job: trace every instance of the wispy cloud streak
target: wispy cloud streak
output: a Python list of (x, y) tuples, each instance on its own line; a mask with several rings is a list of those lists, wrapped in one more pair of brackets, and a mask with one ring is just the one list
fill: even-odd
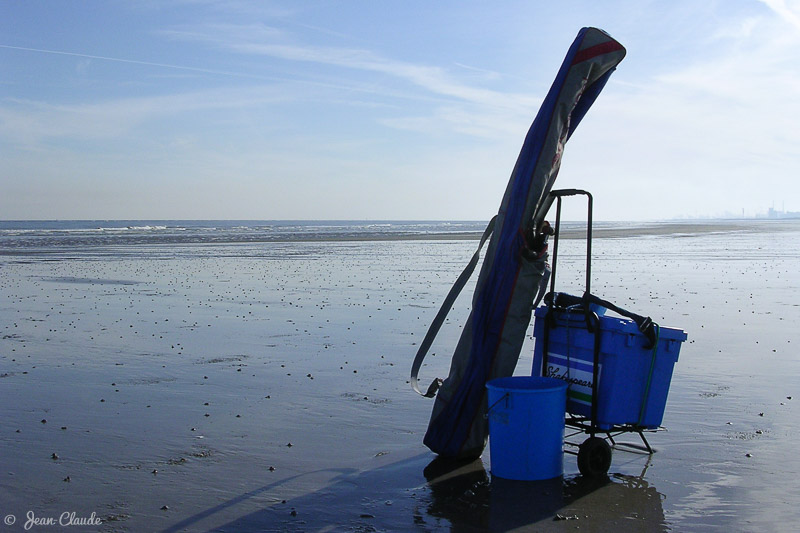
[(785, 21), (792, 25), (797, 29), (800, 30), (800, 2), (789, 0), (788, 4), (786, 0), (760, 0)]
[(175, 29), (164, 32), (171, 38), (201, 42), (239, 53), (266, 56), (282, 60), (331, 66), (359, 71), (383, 74), (409, 83), (437, 95), (455, 99), (460, 101), (506, 109), (534, 108), (541, 100), (529, 96), (472, 86), (458, 81), (441, 67), (417, 64), (388, 58), (368, 50), (330, 46), (326, 47), (288, 43), (289, 37), (276, 29), (261, 25), (238, 25), (214, 24), (181, 29)]
[(0, 107), (0, 137), (12, 140), (16, 143), (30, 144), (44, 139), (69, 138), (77, 140), (96, 139), (106, 140), (123, 135), (139, 125), (151, 119), (161, 119), (179, 114), (204, 110), (245, 108), (284, 101), (291, 97), (284, 92), (270, 87), (252, 87), (244, 89), (220, 89), (170, 95), (115, 99), (102, 102), (74, 104), (53, 104), (17, 99), (6, 99), (6, 104)]
[(285, 79), (272, 76), (267, 76), (248, 73), (220, 70), (163, 63), (139, 60), (95, 55), (75, 52), (43, 49), (24, 47), (0, 44), (0, 48), (46, 54), (59, 55), (113, 62), (155, 67), (216, 75), (258, 79), (265, 80), (289, 81)]

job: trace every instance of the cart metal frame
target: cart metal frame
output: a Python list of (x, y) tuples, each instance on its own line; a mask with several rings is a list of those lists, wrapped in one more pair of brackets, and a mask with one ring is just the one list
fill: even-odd
[[(615, 447), (625, 447), (636, 453), (651, 455), (656, 451), (651, 447), (644, 434), (658, 431), (664, 428), (645, 428), (631, 424), (613, 425), (609, 428), (600, 428), (597, 423), (600, 340), (599, 316), (586, 305), (583, 310), (588, 331), (594, 334), (594, 350), (591, 417), (580, 417), (567, 413), (565, 425), (573, 431), (565, 436), (565, 444), (577, 449), (565, 449), (565, 453), (578, 456), (578, 466), (583, 475), (593, 477), (606, 475), (610, 467), (612, 452), (608, 442)], [(562, 198), (581, 195), (587, 196), (586, 266), (585, 295), (591, 294), (591, 270), (593, 198), (590, 192), (580, 189), (552, 190), (548, 195), (557, 202), (549, 292), (554, 296), (558, 261), (558, 250), (562, 205)], [(545, 319), (545, 325), (543, 335), (542, 368), (546, 368), (548, 355), (549, 339), (549, 331), (553, 323), (554, 313), (549, 312)], [(618, 442), (614, 438), (624, 433), (637, 433), (641, 439), (642, 444)], [(575, 443), (572, 439), (581, 434), (588, 434), (589, 438), (582, 443)], [(552, 297), (547, 304), (550, 310), (556, 310)], [(603, 433), (606, 437), (596, 437)]]

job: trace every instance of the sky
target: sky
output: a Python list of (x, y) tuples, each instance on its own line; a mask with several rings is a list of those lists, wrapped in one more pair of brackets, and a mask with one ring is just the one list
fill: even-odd
[[(526, 133), (572, 41), (582, 26), (601, 27), (626, 47), (627, 55), (565, 148), (556, 188), (578, 187), (594, 193), (595, 220), (633, 220), (760, 215), (771, 207), (800, 212), (800, 0), (548, 1), (531, 0), (275, 1), (201, 0), (80, 1), (0, 0), (0, 219), (260, 219), (487, 220), (496, 212)], [(564, 218), (580, 219), (586, 207), (568, 204)]]

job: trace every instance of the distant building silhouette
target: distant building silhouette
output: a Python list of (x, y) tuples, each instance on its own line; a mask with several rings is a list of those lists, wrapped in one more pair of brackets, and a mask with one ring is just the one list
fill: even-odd
[(767, 214), (767, 218), (773, 219), (792, 218), (800, 218), (800, 212), (788, 212), (784, 210), (777, 210), (773, 207), (769, 207)]

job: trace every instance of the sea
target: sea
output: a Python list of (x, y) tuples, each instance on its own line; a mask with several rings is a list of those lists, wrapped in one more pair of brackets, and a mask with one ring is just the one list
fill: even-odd
[(0, 254), (32, 252), (60, 248), (77, 248), (101, 246), (203, 244), (220, 244), (274, 242), (345, 240), (379, 240), (389, 238), (423, 238), (430, 235), (461, 237), (483, 231), (488, 221), (417, 221), (337, 220), (333, 221), (317, 220), (312, 221), (284, 220), (39, 220), (35, 221), (0, 221)]
[[(420, 239), (434, 236), (440, 239), (450, 237), (457, 239), (478, 237), (486, 227), (489, 221), (363, 220), (23, 220), (0, 220), (0, 255), (42, 252), (91, 247), (141, 245), (221, 244), (350, 240)], [(632, 222), (594, 221), (594, 228), (600, 231), (678, 225), (680, 221)], [(585, 227), (585, 222), (562, 221), (562, 229), (577, 230)], [(736, 225), (742, 221), (726, 221)]]
[[(424, 240), (477, 240), (486, 228), (488, 221), (374, 220), (22, 220), (0, 220), (0, 263), (37, 260), (137, 257), (156, 259), (184, 257), (204, 257), (218, 255), (268, 257), (280, 249), (287, 253), (318, 243), (369, 241)], [(800, 221), (756, 220), (731, 220), (699, 221), (594, 221), (593, 228), (595, 237), (634, 237), (650, 239), (663, 235), (677, 237), (701, 233), (717, 234), (727, 241), (726, 234), (748, 232), (771, 233), (779, 229), (797, 231)], [(586, 240), (586, 221), (561, 221), (561, 236)], [(723, 243), (723, 249), (731, 246)]]

